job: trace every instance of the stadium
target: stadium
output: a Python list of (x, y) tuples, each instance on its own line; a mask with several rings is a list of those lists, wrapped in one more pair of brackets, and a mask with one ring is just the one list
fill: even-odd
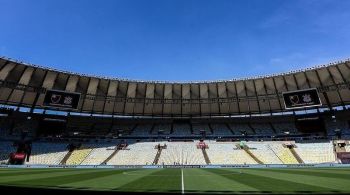
[(86, 192), (195, 193), (252, 193), (256, 194), (287, 193), (334, 193), (338, 194), (349, 193), (350, 167), (350, 61), (346, 60), (306, 69), (279, 74), (240, 79), (199, 82), (171, 82), (130, 80), (95, 76), (63, 71), (31, 64), (4, 57), (0, 57), (0, 139), (0, 186), (9, 189), (35, 190), (80, 191)]

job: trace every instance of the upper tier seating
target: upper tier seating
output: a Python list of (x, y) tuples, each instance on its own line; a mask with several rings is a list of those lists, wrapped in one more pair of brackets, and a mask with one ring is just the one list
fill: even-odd
[(175, 136), (186, 136), (191, 135), (190, 125), (188, 124), (179, 124), (175, 123), (173, 126), (173, 129), (174, 131), (172, 135)]
[(169, 135), (171, 131), (171, 124), (156, 124), (152, 133), (152, 134), (157, 135), (159, 130), (162, 130), (164, 135)]
[(192, 128), (195, 135), (201, 135), (201, 131), (205, 131), (206, 135), (210, 135), (212, 134), (210, 129), (208, 125), (209, 124), (192, 124)]
[(294, 124), (292, 123), (282, 122), (284, 123), (272, 123), (272, 125), (273, 125), (275, 129), (277, 134), (282, 135), (286, 134), (285, 133), (285, 132), (289, 132), (289, 134), (298, 134), (298, 131)]
[(250, 128), (248, 124), (232, 123), (229, 124), (231, 128), (235, 133), (236, 134), (240, 135), (243, 131), (247, 132), (248, 135), (253, 135), (255, 134), (251, 128)]
[[(123, 136), (127, 136), (133, 134), (132, 130), (135, 126), (135, 125), (119, 124), (114, 124), (111, 129), (111, 134), (114, 135), (114, 136), (119, 134), (121, 130)], [(135, 133), (137, 133), (136, 130)]]
[(326, 129), (327, 129), (329, 135), (336, 135), (336, 134), (335, 130), (339, 129), (339, 131), (340, 129), (343, 135), (345, 134), (346, 135), (350, 135), (349, 132), (349, 124), (348, 126), (347, 121), (343, 120), (338, 120), (335, 122), (329, 120), (325, 120)]
[(212, 129), (213, 127), (214, 135), (223, 136), (229, 136), (233, 135), (230, 130), (227, 126), (226, 124), (211, 124)]
[(252, 126), (254, 129), (256, 133), (256, 134), (265, 135), (273, 135), (274, 133), (272, 127), (267, 123), (253, 123)]
[(133, 131), (130, 135), (131, 136), (142, 136), (146, 137), (150, 135), (150, 131), (152, 127), (152, 124), (139, 124)]

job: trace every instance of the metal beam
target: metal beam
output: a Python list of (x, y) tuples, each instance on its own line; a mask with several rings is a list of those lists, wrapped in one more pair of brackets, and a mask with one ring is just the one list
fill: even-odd
[[(275, 93), (279, 103), (281, 111), (285, 110), (284, 109), (282, 106), (279, 96), (279, 93), (277, 89), (275, 81), (275, 77), (272, 77), (273, 84), (275, 89)], [(287, 89), (287, 86), (286, 87)]]
[(261, 111), (260, 104), (258, 95), (257, 94), (256, 86), (255, 81), (256, 80), (252, 80), (253, 85), (256, 98), (257, 98), (257, 102), (259, 114)]
[(234, 84), (236, 98), (238, 109), (238, 114), (241, 114), (240, 105), (239, 101), (240, 103), (240, 101), (238, 97), (237, 89), (236, 82), (233, 82)]
[[(329, 111), (333, 111), (333, 109), (328, 97), (328, 96), (326, 92), (323, 92), (323, 94), (324, 96), (329, 109), (331, 110)], [(317, 70), (314, 70), (316, 74), (318, 80), (321, 86), (322, 88), (323, 86), (323, 85), (320, 78), (319, 73), (318, 74)]]
[[(19, 83), (20, 80), (28, 67), (29, 66), (25, 66), (24, 70), (23, 70), (18, 78), (18, 79), (16, 83)], [(12, 88), (10, 93), (8, 97), (6, 98), (6, 102), (8, 102), (12, 95), (14, 91), (14, 88)], [(11, 72), (14, 71), (14, 70), (16, 67), (12, 69)]]
[[(266, 87), (265, 79), (262, 79), (263, 85), (264, 90), (266, 95), (268, 95), (268, 93)], [(271, 104), (269, 99), (267, 99), (269, 107), (270, 115), (272, 115), (272, 111)], [(265, 98), (264, 100), (266, 101)]]
[(106, 102), (108, 95), (108, 91), (110, 86), (111, 80), (108, 80), (107, 88), (106, 93), (104, 99), (102, 111), (102, 114), (105, 114), (105, 108)]
[[(343, 100), (339, 92), (339, 90), (336, 91), (339, 98), (341, 102), (341, 104), (343, 108), (344, 109), (345, 109), (345, 105)], [(330, 76), (331, 79), (334, 84), (338, 84), (335, 82), (335, 80), (333, 76), (329, 70), (329, 68), (327, 67), (325, 68)]]
[[(248, 95), (246, 85), (246, 83), (247, 82), (243, 81), (244, 90), (246, 98)], [(250, 106), (250, 102), (248, 99), (247, 103), (248, 101), (248, 110), (249, 116), (251, 116), (251, 112), (252, 114)]]

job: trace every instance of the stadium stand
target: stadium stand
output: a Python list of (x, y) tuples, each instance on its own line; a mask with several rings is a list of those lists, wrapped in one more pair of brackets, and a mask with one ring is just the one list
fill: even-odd
[(274, 133), (272, 127), (267, 123), (252, 123), (252, 128), (254, 128), (256, 134), (265, 135), (274, 135)]
[(192, 124), (192, 128), (195, 135), (201, 135), (201, 132), (203, 132), (207, 135), (211, 135), (212, 133), (210, 128), (208, 124)]
[[(180, 83), (133, 81), (75, 74), (23, 63), (0, 57), (0, 103), (7, 107), (15, 107), (10, 109), (0, 108), (0, 163), (6, 163), (10, 153), (16, 150), (12, 145), (13, 141), (32, 141), (31, 155), (27, 164), (99, 165), (104, 164), (110, 165), (181, 164), (187, 165), (196, 164), (201, 165), (210, 164), (287, 164), (335, 162), (339, 153), (346, 155), (350, 152), (349, 145), (333, 146), (332, 141), (350, 139), (349, 105), (350, 101), (349, 78), (350, 72), (349, 61), (284, 74), (225, 81)], [(317, 89), (322, 104), (311, 108), (307, 107), (291, 111), (286, 109), (282, 97), (282, 93), (298, 89), (311, 89)], [(50, 90), (58, 90), (65, 93), (75, 92), (81, 95), (76, 109), (64, 111), (55, 107), (43, 107), (45, 96)], [(73, 143), (78, 143), (82, 146), (72, 149), (66, 146)], [(300, 119), (311, 120), (310, 126), (300, 123)], [(200, 139), (207, 144), (204, 148), (197, 148)], [(126, 139), (127, 145), (118, 148), (118, 143)]]
[(61, 143), (40, 142), (33, 142), (32, 145), (31, 156), (30, 154), (29, 162), (26, 162), (26, 164), (34, 164), (57, 165), (61, 162), (64, 157), (68, 152), (67, 148), (67, 144)]
[(231, 128), (235, 133), (236, 134), (243, 134), (244, 132), (248, 135), (254, 135), (255, 133), (251, 127), (247, 124), (233, 123), (229, 123), (229, 125)]
[(272, 124), (274, 128), (275, 129), (277, 134), (282, 135), (286, 134), (285, 133), (285, 132), (289, 132), (289, 134), (298, 134), (298, 133), (297, 129), (293, 123), (285, 123), (287, 122), (281, 123), (277, 122)]
[(252, 142), (248, 142), (247, 145), (252, 153), (260, 160), (265, 164), (282, 164), (282, 162), (279, 158), (269, 146), (269, 145), (274, 143), (270, 142), (258, 142), (256, 143)]
[(214, 135), (221, 136), (229, 136), (234, 135), (234, 133), (229, 127), (226, 123), (222, 124), (214, 123), (215, 124), (210, 124), (213, 129), (214, 133)]
[(0, 164), (5, 164), (7, 163), (9, 158), (9, 154), (16, 151), (16, 148), (12, 146), (12, 143), (7, 141), (0, 141)]
[(283, 146), (282, 143), (276, 142), (278, 143), (269, 144), (268, 147), (272, 149), (272, 151), (276, 154), (283, 164), (298, 164), (298, 162), (296, 158), (293, 155), (288, 148)]
[(345, 148), (346, 152), (350, 152), (350, 144), (349, 144), (345, 146)]
[(306, 163), (325, 163), (334, 162), (336, 161), (333, 147), (333, 143), (329, 142), (325, 142), (327, 143), (297, 143), (295, 144), (296, 146), (295, 150), (303, 160)]
[(116, 146), (112, 144), (89, 144), (88, 148), (93, 148), (91, 152), (89, 154), (80, 164), (83, 165), (99, 165), (101, 164), (113, 153)]
[(159, 160), (158, 164), (171, 165), (177, 164), (188, 165), (202, 165), (206, 164), (201, 150), (196, 148), (196, 143), (198, 142), (166, 142), (167, 149), (163, 149), (163, 150)]
[(163, 135), (167, 135), (171, 134), (171, 124), (156, 124), (152, 133), (153, 134), (155, 135), (156, 133), (157, 135), (160, 130)]
[(109, 160), (107, 164), (110, 165), (143, 165), (148, 164), (148, 165), (152, 164), (156, 155), (157, 151), (154, 147), (154, 146), (159, 143), (151, 142), (140, 142), (136, 143), (129, 143), (128, 147), (124, 150), (120, 150), (113, 158)]
[(173, 129), (174, 129), (174, 133), (171, 135), (176, 136), (182, 136), (191, 135), (190, 125), (188, 124), (179, 124), (175, 123)]
[(84, 160), (90, 154), (93, 149), (89, 147), (85, 146), (82, 146), (81, 148), (74, 150), (68, 159), (67, 158), (66, 165), (80, 165)]
[(235, 144), (238, 144), (234, 142), (225, 143), (213, 142), (209, 141), (208, 143), (209, 149), (207, 149), (207, 153), (209, 157), (211, 160), (211, 164), (257, 164), (245, 151), (241, 149), (237, 149)]
[[(137, 126), (132, 132), (130, 135), (131, 136), (139, 136), (143, 137), (142, 136), (146, 137), (150, 135), (150, 130), (152, 129), (153, 125), (154, 124), (139, 124), (141, 125), (137, 125)], [(129, 129), (131, 129), (130, 126)]]

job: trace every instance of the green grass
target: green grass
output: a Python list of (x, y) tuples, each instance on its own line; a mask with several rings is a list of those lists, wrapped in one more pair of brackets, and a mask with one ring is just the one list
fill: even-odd
[[(240, 193), (244, 194), (251, 193), (274, 193), (278, 194), (283, 193), (350, 193), (350, 169), (344, 168), (301, 168), (297, 169), (182, 169), (183, 175), (184, 193)], [(127, 192), (169, 192), (182, 193), (182, 176), (181, 169), (129, 169), (125, 170), (109, 169), (0, 169), (0, 185), (5, 186), (16, 186), (46, 188), (56, 188), (84, 190), (120, 191)]]

